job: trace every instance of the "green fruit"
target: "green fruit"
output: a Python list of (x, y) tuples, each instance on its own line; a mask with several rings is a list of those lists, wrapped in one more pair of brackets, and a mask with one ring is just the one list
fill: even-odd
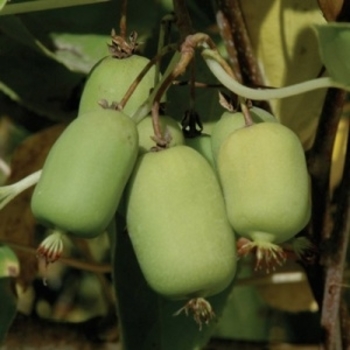
[(214, 166), (214, 160), (212, 152), (211, 141), (211, 136), (207, 134), (201, 134), (201, 135), (191, 138), (186, 138), (185, 140), (185, 144), (190, 147), (194, 149), (202, 155), (209, 163), (213, 168)]
[[(170, 139), (169, 148), (177, 145), (184, 144), (184, 137), (181, 129), (177, 121), (169, 116), (159, 116), (160, 126), (165, 137)], [(150, 149), (156, 145), (155, 141), (150, 137), (154, 136), (154, 132), (152, 120), (152, 116), (147, 116), (138, 123), (137, 125), (139, 136), (139, 151), (141, 154), (150, 151)]]
[(185, 299), (206, 297), (222, 291), (233, 279), (236, 268), (236, 257), (235, 238), (226, 216), (223, 196), (216, 176), (207, 161), (194, 150), (186, 146), (177, 146), (158, 152), (150, 152), (141, 156), (135, 168), (128, 187), (127, 226), (134, 250), (142, 271), (150, 287), (161, 295), (171, 299)]
[(278, 123), (265, 122), (242, 128), (232, 133), (223, 144), (220, 150), (218, 158), (218, 171), (224, 194), (229, 221), (236, 232), (242, 236), (253, 241), (256, 248), (270, 252), (276, 248), (272, 245), (287, 241), (305, 227), (310, 217), (310, 203), (309, 180), (303, 148), (297, 136), (288, 128)]
[[(106, 100), (110, 106), (113, 102), (118, 104), (124, 96), (130, 86), (145, 66), (149, 63), (149, 59), (137, 55), (133, 55), (127, 58), (120, 59), (109, 56), (105, 57), (94, 66), (87, 80), (81, 97), (78, 114), (79, 116), (87, 112), (101, 109), (98, 101)], [(143, 102), (148, 98), (150, 91), (154, 86), (155, 72), (153, 65), (140, 82), (128, 101), (123, 110), (125, 114), (132, 116)]]
[[(217, 161), (219, 150), (222, 144), (229, 135), (234, 131), (245, 126), (245, 120), (242, 112), (231, 112), (225, 111), (218, 122), (214, 126), (212, 130), (211, 135), (212, 151), (215, 162)], [(273, 115), (266, 111), (260, 108), (256, 107), (251, 107), (250, 112), (251, 116), (254, 123), (259, 123), (268, 121), (271, 122), (277, 122), (277, 119)]]
[(61, 135), (52, 148), (45, 162), (41, 177), (32, 196), (31, 207), (34, 215), (38, 221), (50, 227), (57, 228), (81, 237), (90, 238), (100, 234), (107, 226), (113, 217), (118, 205), (124, 188), (135, 163), (138, 151), (138, 137), (136, 125), (130, 118), (123, 113), (111, 110), (101, 109), (97, 112), (88, 113), (74, 120)]

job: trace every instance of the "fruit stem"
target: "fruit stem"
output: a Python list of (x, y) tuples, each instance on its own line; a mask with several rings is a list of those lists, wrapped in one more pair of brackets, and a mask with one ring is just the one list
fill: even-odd
[(154, 133), (154, 135), (152, 138), (156, 143), (156, 150), (159, 150), (163, 148), (167, 148), (167, 142), (163, 136), (160, 125), (159, 114), (159, 101), (155, 101), (152, 108), (152, 121)]
[[(59, 261), (70, 267), (90, 272), (99, 274), (100, 273), (111, 273), (112, 269), (111, 264), (99, 264), (95, 262), (87, 262), (85, 261), (67, 257), (61, 257)], [(0, 243), (8, 246), (14, 250), (16, 250), (28, 253), (37, 255), (37, 249), (15, 242), (8, 241), (1, 238)]]
[[(157, 53), (157, 55), (161, 53), (163, 49), (166, 45), (165, 44), (168, 40), (169, 35), (170, 33), (171, 25), (174, 23), (175, 19), (173, 14), (167, 14), (162, 18), (161, 23), (159, 34)], [(159, 83), (160, 77), (160, 64), (161, 58), (156, 62), (155, 67), (155, 73), (154, 86), (155, 86)], [(174, 47), (175, 51), (176, 47)]]
[(127, 26), (126, 22), (127, 16), (127, 0), (122, 0), (121, 3), (121, 14), (119, 26), (120, 30), (120, 36), (124, 39), (126, 39), (126, 30)]
[(250, 112), (245, 99), (241, 97), (239, 97), (239, 101), (242, 113), (244, 117), (245, 122), (245, 126), (247, 127), (251, 126), (255, 124), (253, 120)]
[[(141, 71), (135, 79), (131, 84), (123, 97), (116, 107), (116, 109), (122, 111), (131, 96), (141, 81), (153, 65), (154, 65), (166, 54), (176, 49), (176, 46), (173, 44), (163, 47), (162, 49), (157, 55), (153, 57)], [(142, 117), (145, 117), (149, 111), (147, 111), (147, 113)], [(143, 118), (141, 118), (136, 121), (138, 122)]]
[(0, 187), (0, 210), (4, 207), (19, 194), (25, 190), (36, 184), (39, 180), (42, 172), (42, 170), (39, 170), (29, 175), (16, 183), (13, 184)]
[(204, 42), (203, 44), (204, 50), (202, 51), (202, 55), (206, 63), (211, 71), (215, 76), (226, 88), (240, 96), (254, 100), (261, 100), (280, 99), (304, 93), (310, 91), (318, 89), (334, 87), (343, 89), (350, 90), (350, 87), (348, 87), (336, 82), (329, 77), (324, 77), (313, 79), (300, 83), (280, 88), (270, 89), (256, 89), (247, 87), (241, 84), (230, 76), (222, 65), (222, 58), (216, 50), (209, 49)]

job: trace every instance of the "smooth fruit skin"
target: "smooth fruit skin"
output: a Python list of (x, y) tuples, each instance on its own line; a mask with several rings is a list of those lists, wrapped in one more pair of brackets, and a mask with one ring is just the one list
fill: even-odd
[(201, 134), (201, 135), (191, 138), (186, 138), (185, 140), (185, 144), (190, 147), (194, 149), (202, 155), (209, 163), (213, 168), (215, 167), (211, 144), (211, 136), (207, 134)]
[(194, 150), (186, 146), (177, 146), (158, 152), (151, 152), (141, 156), (135, 168), (128, 187), (127, 226), (134, 250), (143, 273), (150, 287), (161, 295), (171, 299), (183, 299), (210, 296), (223, 290), (233, 279), (236, 268), (236, 257), (235, 238), (226, 216), (223, 197), (216, 176), (207, 161)]
[(138, 137), (136, 125), (129, 117), (120, 112), (102, 109), (98, 112), (86, 113), (83, 118), (76, 118), (67, 128), (55, 143), (48, 156), (44, 165), (42, 175), (32, 196), (31, 207), (34, 215), (38, 221), (50, 227), (55, 227), (68, 232), (77, 236), (89, 238), (100, 234), (107, 226), (113, 217), (118, 205), (123, 191), (135, 163), (138, 152)]
[[(184, 137), (181, 129), (177, 121), (169, 116), (163, 115), (159, 117), (160, 126), (165, 137), (166, 138), (170, 136), (169, 148), (174, 146), (184, 144)], [(147, 116), (140, 121), (137, 125), (139, 136), (139, 150), (140, 154), (150, 151), (152, 147), (156, 146), (155, 141), (150, 137), (154, 136), (154, 132), (152, 120), (152, 116)]]
[[(101, 109), (99, 103), (100, 100), (106, 100), (110, 106), (113, 102), (118, 103), (124, 96), (130, 86), (144, 67), (148, 64), (149, 60), (145, 57), (134, 55), (127, 58), (120, 59), (109, 56), (105, 57), (94, 66), (89, 75), (83, 90), (79, 106), (78, 116), (88, 112)], [(155, 70), (153, 65), (143, 78), (124, 107), (123, 112), (131, 117), (143, 102), (148, 98), (150, 91), (154, 86)]]
[[(232, 132), (246, 126), (245, 125), (245, 120), (243, 114), (240, 112), (233, 112), (225, 111), (219, 120), (214, 126), (211, 133), (211, 141), (213, 157), (216, 163), (218, 156), (219, 150), (222, 144), (225, 140)], [(251, 116), (254, 123), (269, 122), (278, 122), (274, 116), (268, 112), (260, 108), (256, 107), (251, 107), (250, 112)]]
[(310, 207), (309, 180), (304, 152), (298, 137), (288, 128), (278, 123), (272, 123), (266, 122), (243, 128), (234, 132), (229, 136), (221, 147), (218, 159), (218, 171), (224, 194), (229, 221), (236, 232), (245, 237), (255, 241), (259, 239), (272, 242), (279, 243), (291, 238), (306, 225), (310, 217)]

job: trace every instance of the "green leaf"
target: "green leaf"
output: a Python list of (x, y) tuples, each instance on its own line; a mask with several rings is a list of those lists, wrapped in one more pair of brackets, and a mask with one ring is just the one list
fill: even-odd
[(76, 73), (71, 72), (61, 64), (37, 52), (26, 46), (12, 40), (3, 34), (0, 38), (0, 46), (2, 50), (0, 57), (0, 64), (1, 68), (0, 79), (0, 90), (2, 91), (13, 100), (40, 115), (47, 116), (56, 120), (61, 120), (71, 118), (75, 116), (75, 112), (69, 113), (69, 108), (68, 103), (71, 95), (76, 86), (81, 82), (82, 76)]
[[(231, 291), (222, 317), (215, 331), (214, 337), (240, 340), (259, 341), (268, 341), (269, 337), (269, 333), (271, 326), (271, 319), (266, 318), (269, 309), (259, 296), (255, 287), (247, 285), (238, 285)], [(237, 274), (237, 278), (252, 278), (252, 264), (246, 257), (243, 262), (241, 260), (240, 268)]]
[[(35, 11), (47, 10), (65, 7), (75, 6), (82, 5), (99, 2), (105, 2), (111, 0), (60, 0), (59, 2), (55, 0), (34, 0), (36, 1), (30, 0), (32, 1), (23, 1), (20, 3), (15, 3), (9, 4), (3, 14), (6, 15), (13, 14), (17, 14)], [(6, 3), (7, 0), (0, 1), (0, 6), (2, 2)]]
[(0, 345), (5, 341), (7, 333), (11, 325), (16, 314), (17, 305), (16, 302), (16, 298), (12, 286), (13, 280), (10, 278), (0, 278), (0, 298), (1, 302), (0, 315)]
[(330, 23), (332, 24), (320, 25), (315, 26), (315, 28), (318, 38), (321, 58), (326, 68), (332, 79), (346, 86), (350, 86), (350, 59), (349, 61), (350, 53), (350, 23)]
[(7, 2), (7, 0), (0, 0), (0, 12), (2, 10)]
[[(159, 296), (148, 287), (137, 262), (128, 235), (124, 230), (125, 224), (124, 220), (119, 217), (117, 241), (113, 254), (114, 278), (114, 285), (117, 297), (117, 306), (121, 327), (124, 350), (131, 350), (135, 349), (144, 350), (193, 350), (204, 346), (208, 341), (216, 325), (215, 320), (209, 326), (204, 325), (201, 331), (192, 318), (182, 313), (176, 316), (172, 315), (184, 306), (184, 301), (169, 301)], [(219, 318), (230, 293), (231, 286), (223, 292), (208, 299)]]

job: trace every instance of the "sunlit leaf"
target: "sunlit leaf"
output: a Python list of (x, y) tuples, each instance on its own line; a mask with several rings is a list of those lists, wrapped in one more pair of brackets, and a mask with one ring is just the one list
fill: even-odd
[(7, 0), (0, 0), (0, 12), (2, 10), (7, 2)]
[[(99, 2), (111, 1), (109, 0), (60, 0), (59, 2), (55, 0), (34, 0), (36, 1), (30, 0), (32, 1), (26, 1), (19, 3), (14, 3), (10, 4), (2, 14), (4, 15), (25, 13), (27, 12), (47, 10), (73, 6), (82, 5)], [(6, 3), (7, 0), (1, 0), (0, 6), (2, 2)]]
[[(315, 78), (321, 73), (322, 63), (319, 56), (317, 39), (312, 30), (312, 25), (326, 23), (325, 19), (320, 11), (316, 0), (285, 0), (281, 1), (269, 0), (240, 0), (254, 52), (257, 57), (263, 73), (266, 85), (276, 87), (285, 86)], [(306, 149), (311, 147), (315, 135), (315, 131), (325, 95), (325, 88), (293, 97), (270, 101), (274, 114), (280, 119), (282, 123), (289, 127), (297, 133)]]

